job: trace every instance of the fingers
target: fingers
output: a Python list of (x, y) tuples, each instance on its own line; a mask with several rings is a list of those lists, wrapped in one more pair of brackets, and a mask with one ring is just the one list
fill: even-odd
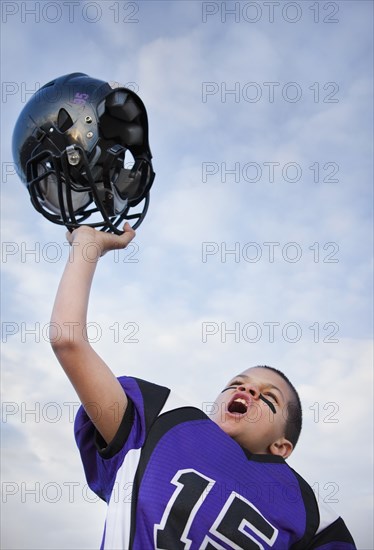
[(126, 235), (128, 240), (128, 244), (136, 235), (136, 233), (135, 231), (127, 221), (124, 225), (124, 231), (123, 235)]
[(82, 244), (90, 242), (90, 243), (94, 242), (101, 248), (101, 255), (104, 255), (107, 251), (117, 249), (123, 249), (133, 240), (136, 234), (135, 231), (127, 221), (123, 227), (123, 233), (119, 235), (111, 233), (99, 231), (89, 226), (81, 226), (71, 232), (69, 231), (66, 232), (66, 238), (70, 245), (76, 240)]
[(123, 228), (123, 233), (120, 235), (115, 235), (107, 233), (105, 235), (106, 239), (106, 243), (108, 247), (108, 249), (113, 248), (120, 248), (118, 249), (124, 248), (135, 238), (136, 233), (127, 221)]

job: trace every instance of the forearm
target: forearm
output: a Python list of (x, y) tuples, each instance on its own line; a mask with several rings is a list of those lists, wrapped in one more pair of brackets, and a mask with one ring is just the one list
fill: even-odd
[(87, 342), (86, 328), (89, 297), (93, 278), (100, 254), (100, 252), (96, 245), (82, 239), (78, 242), (74, 242), (70, 250), (69, 258), (59, 285), (51, 317), (51, 333), (56, 330), (56, 336), (51, 335), (51, 340), (53, 348), (77, 344), (82, 340)]

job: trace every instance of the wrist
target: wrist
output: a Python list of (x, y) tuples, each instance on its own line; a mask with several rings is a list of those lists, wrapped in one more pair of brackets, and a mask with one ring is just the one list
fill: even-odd
[(86, 262), (91, 263), (97, 263), (99, 259), (104, 253), (103, 249), (97, 241), (90, 239), (79, 238), (70, 243), (71, 244), (70, 255), (69, 261), (72, 262), (78, 258)]

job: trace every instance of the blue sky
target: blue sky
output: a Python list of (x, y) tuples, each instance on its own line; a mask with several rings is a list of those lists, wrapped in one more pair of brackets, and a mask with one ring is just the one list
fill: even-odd
[(78, 401), (52, 353), (47, 337), (50, 312), (68, 252), (63, 229), (48, 222), (31, 207), (27, 192), (14, 173), (9, 140), (18, 114), (33, 91), (56, 76), (78, 71), (131, 86), (147, 105), (156, 176), (149, 211), (131, 249), (105, 256), (101, 261), (93, 287), (89, 315), (93, 345), (117, 374), (131, 374), (173, 387), (182, 397), (206, 409), (227, 379), (251, 365), (269, 364), (284, 371), (299, 389), (304, 405), (304, 432), (289, 462), (314, 488), (319, 499), (333, 506), (345, 518), (361, 550), (373, 548), (372, 517), (372, 162), (372, 3), (367, 1), (317, 2), (153, 2), (2, 2), (2, 224), (2, 547), (9, 549), (92, 549), (100, 542), (106, 507), (87, 490), (72, 431), (72, 417)]

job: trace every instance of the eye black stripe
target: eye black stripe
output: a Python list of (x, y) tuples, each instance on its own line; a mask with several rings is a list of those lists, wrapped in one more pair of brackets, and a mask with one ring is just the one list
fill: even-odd
[(267, 404), (274, 414), (276, 414), (276, 410), (274, 404), (263, 396), (261, 393), (259, 396), (259, 398), (262, 400)]
[(230, 386), (226, 388), (223, 389), (221, 393), (222, 393), (230, 389), (233, 389), (237, 387), (237, 385), (233, 386)]

